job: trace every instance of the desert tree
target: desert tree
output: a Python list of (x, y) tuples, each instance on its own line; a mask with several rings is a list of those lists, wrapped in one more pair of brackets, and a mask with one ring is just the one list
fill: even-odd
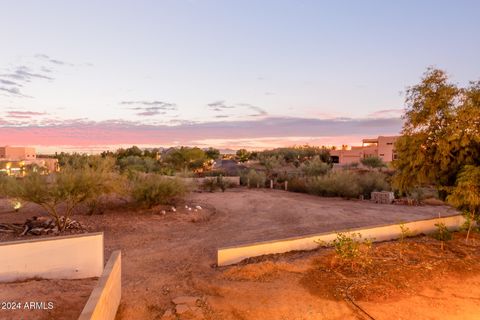
[(466, 165), (458, 175), (456, 184), (451, 193), (447, 198), (448, 202), (465, 212), (467, 217), (468, 227), (466, 241), (468, 241), (472, 226), (475, 221), (478, 220), (478, 212), (480, 208), (480, 166)]
[(429, 68), (424, 75), (420, 83), (409, 88), (406, 93), (406, 106), (402, 136), (396, 141), (395, 148), (398, 159), (393, 162), (396, 172), (393, 182), (395, 188), (402, 192), (407, 192), (416, 186), (425, 185), (434, 185), (444, 200), (448, 194), (448, 188), (454, 186), (459, 173), (465, 165), (480, 165), (480, 83), (471, 83), (467, 88), (460, 88), (456, 85), (448, 81), (447, 74), (441, 70)]
[(32, 173), (21, 179), (11, 177), (3, 178), (0, 188), (3, 195), (24, 201), (34, 203), (44, 208), (47, 212), (55, 221), (59, 231), (64, 231), (66, 227), (67, 218), (69, 218), (80, 204), (92, 201), (105, 194), (115, 192), (121, 183), (119, 181), (119, 176), (110, 170), (111, 164), (102, 160), (80, 168), (67, 166), (59, 172), (48, 175), (43, 175), (36, 173)]

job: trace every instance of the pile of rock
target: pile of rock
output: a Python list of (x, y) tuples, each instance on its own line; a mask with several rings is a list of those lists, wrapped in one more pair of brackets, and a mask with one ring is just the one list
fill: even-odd
[(204, 305), (204, 301), (200, 297), (192, 296), (181, 296), (173, 299), (172, 302), (175, 306), (175, 308), (168, 310), (163, 314), (162, 319), (176, 319), (176, 316), (187, 314), (191, 316), (202, 317), (202, 306)]
[[(24, 224), (17, 223), (7, 224), (0, 224), (0, 232), (5, 233), (18, 233), (23, 236), (24, 235), (36, 235), (57, 234), (59, 233), (59, 229), (56, 223), (55, 219), (47, 217), (39, 217), (35, 216), (27, 220)], [(59, 219), (59, 221), (61, 226), (65, 226), (63, 230), (74, 231), (84, 231), (83, 227), (78, 221), (62, 216)]]

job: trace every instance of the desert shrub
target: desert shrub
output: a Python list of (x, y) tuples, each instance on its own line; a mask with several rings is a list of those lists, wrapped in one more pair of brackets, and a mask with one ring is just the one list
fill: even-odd
[(335, 171), (327, 174), (323, 176), (315, 177), (308, 180), (307, 187), (307, 191), (312, 194), (322, 196), (332, 197), (336, 196), (348, 198), (355, 198), (359, 196), (362, 192), (355, 174), (348, 171)]
[(386, 165), (381, 158), (377, 157), (370, 157), (366, 158), (363, 158), (359, 161), (365, 166), (371, 168), (377, 168), (386, 167)]
[(232, 185), (221, 176), (216, 176), (218, 177), (205, 178), (200, 186), (202, 190), (213, 192), (219, 189), (223, 192)]
[(164, 177), (154, 174), (148, 175), (137, 175), (131, 182), (131, 195), (133, 199), (138, 205), (150, 208), (156, 205), (165, 204), (174, 204), (180, 199), (184, 197), (188, 190), (188, 189), (185, 183), (179, 179)]
[(331, 244), (333, 245), (336, 254), (342, 263), (348, 263), (353, 270), (357, 265), (364, 266), (371, 262), (370, 253), (372, 246), (372, 239), (362, 239), (362, 235), (359, 233), (337, 233), (336, 239), (333, 240)]
[(357, 174), (357, 181), (361, 190), (362, 195), (368, 200), (371, 196), (371, 192), (376, 191), (385, 191), (390, 190), (390, 185), (387, 180), (387, 176), (380, 172), (371, 171), (373, 172), (368, 172), (360, 174)]
[(329, 165), (321, 160), (319, 156), (317, 156), (312, 159), (300, 165), (300, 168), (303, 173), (307, 176), (318, 176), (326, 174), (330, 169), (330, 165)]
[(216, 178), (205, 178), (202, 183), (201, 182), (200, 188), (205, 191), (212, 192), (216, 191), (218, 188), (217, 181), (216, 183)]
[(407, 227), (406, 227), (404, 223), (401, 223), (399, 226), (399, 227), (401, 231), (400, 238), (400, 242), (403, 243), (405, 239), (411, 236), (412, 234), (411, 230)]
[(65, 231), (67, 218), (62, 220), (62, 214), (66, 218), (70, 217), (79, 205), (95, 201), (99, 197), (106, 194), (119, 192), (118, 188), (122, 186), (121, 178), (115, 173), (110, 171), (110, 164), (101, 160), (93, 166), (88, 165), (73, 168), (68, 165), (59, 172), (48, 176), (33, 173), (21, 179), (17, 179), (9, 177), (4, 180), (2, 184), (2, 193), (7, 196), (16, 199), (37, 204), (46, 210), (48, 214), (54, 218), (59, 231)]
[(265, 185), (266, 180), (266, 176), (264, 172), (256, 171), (252, 169), (245, 176), (245, 180), (244, 178), (245, 183), (251, 187), (255, 187), (259, 186), (260, 187), (264, 187)]
[(443, 222), (439, 222), (435, 224), (436, 229), (434, 233), (433, 232), (432, 237), (440, 241), (441, 241), (441, 250), (443, 250), (445, 241), (451, 240), (452, 238), (452, 233), (451, 233)]
[(307, 182), (305, 178), (295, 177), (294, 177), (286, 181), (288, 181), (288, 191), (303, 193), (307, 193), (308, 189), (307, 188)]
[(389, 190), (390, 188), (385, 175), (379, 172), (375, 172), (359, 173), (348, 170), (342, 170), (340, 171), (332, 171), (323, 176), (315, 177), (307, 180), (307, 192), (316, 195), (330, 197), (358, 198), (362, 194), (365, 198), (370, 198), (370, 193), (373, 191)]

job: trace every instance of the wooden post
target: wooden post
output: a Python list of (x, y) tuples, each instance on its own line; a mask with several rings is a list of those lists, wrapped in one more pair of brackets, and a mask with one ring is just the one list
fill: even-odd
[(288, 181), (285, 181), (285, 191), (288, 191)]
[(270, 180), (270, 188), (273, 189), (273, 180)]
[(250, 180), (251, 179), (247, 178), (247, 187), (250, 188)]

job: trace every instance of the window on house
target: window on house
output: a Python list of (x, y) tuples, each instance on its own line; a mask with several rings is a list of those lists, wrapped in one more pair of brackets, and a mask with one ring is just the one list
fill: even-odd
[(393, 142), (388, 142), (385, 144), (389, 145), (393, 145)]

